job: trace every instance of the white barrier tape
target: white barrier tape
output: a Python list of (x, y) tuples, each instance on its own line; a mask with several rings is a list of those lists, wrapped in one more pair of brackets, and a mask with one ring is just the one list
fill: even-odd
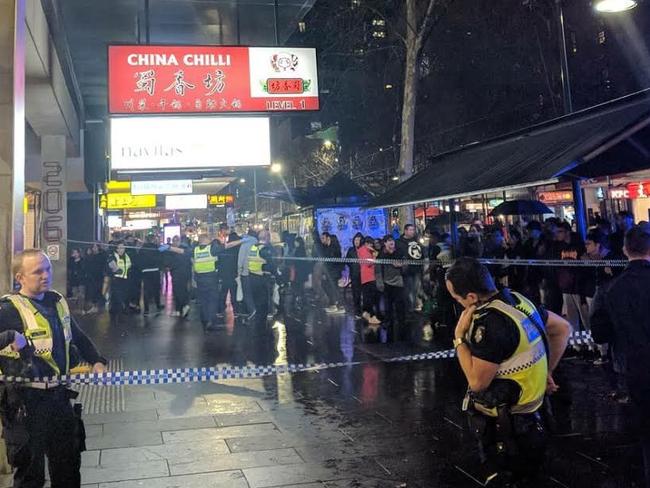
[[(367, 364), (374, 362), (397, 363), (411, 362), (427, 360), (450, 359), (456, 356), (454, 348), (440, 351), (399, 356), (378, 361), (337, 362), (306, 364), (289, 364), (258, 366), (233, 366), (190, 368), (153, 369), (145, 370), (110, 372), (100, 374), (88, 373), (46, 378), (25, 378), (0, 375), (0, 382), (20, 384), (39, 383), (53, 386), (80, 384), (89, 384), (109, 386), (120, 385), (144, 385), (205, 382), (215, 380), (256, 378), (286, 373), (294, 373), (310, 371), (319, 371), (347, 366)], [(579, 332), (572, 335), (569, 345), (594, 345), (589, 332)]]

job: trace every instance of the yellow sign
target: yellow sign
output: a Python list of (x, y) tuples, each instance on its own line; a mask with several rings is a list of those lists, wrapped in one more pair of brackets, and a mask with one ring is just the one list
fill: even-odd
[(100, 207), (108, 209), (122, 209), (145, 208), (152, 208), (156, 207), (156, 195), (132, 195), (129, 193), (109, 193), (100, 196)]
[(130, 181), (119, 181), (111, 180), (106, 183), (106, 189), (108, 192), (115, 191), (130, 191), (131, 187)]
[(208, 195), (208, 201), (209, 205), (216, 206), (232, 205), (234, 202), (234, 196), (226, 194), (215, 194), (213, 195)]

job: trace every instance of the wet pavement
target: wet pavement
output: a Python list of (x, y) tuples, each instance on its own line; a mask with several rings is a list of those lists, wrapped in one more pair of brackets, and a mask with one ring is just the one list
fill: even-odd
[[(249, 487), (337, 488), (350, 487), (479, 487), (483, 476), (459, 405), (466, 386), (455, 360), (445, 359), (403, 363), (386, 363), (381, 359), (444, 347), (448, 344), (429, 344), (420, 340), (420, 322), (416, 317), (395, 344), (384, 344), (351, 315), (327, 315), (311, 306), (282, 319), (283, 326), (260, 332), (227, 314), (223, 330), (204, 334), (193, 309), (188, 318), (130, 315), (111, 325), (107, 313), (82, 317), (80, 321), (105, 355), (127, 369), (256, 364), (358, 361), (362, 364), (290, 374), (213, 382), (157, 386), (127, 386), (120, 389), (123, 402), (113, 411), (86, 414), (88, 452), (84, 453), (82, 479), (85, 486), (96, 488)], [(609, 400), (610, 381), (604, 369), (582, 360), (565, 359), (557, 376), (563, 393), (553, 400), (556, 423), (543, 483), (537, 486), (562, 487), (640, 487), (641, 461), (631, 432), (629, 408)]]

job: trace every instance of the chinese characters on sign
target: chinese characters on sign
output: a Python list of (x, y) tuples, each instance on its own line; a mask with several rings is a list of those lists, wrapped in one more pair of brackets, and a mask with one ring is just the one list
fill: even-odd
[(208, 195), (208, 202), (210, 206), (232, 206), (234, 203), (234, 196), (225, 194), (217, 194), (213, 195)]
[(152, 208), (156, 207), (156, 195), (151, 194), (149, 195), (133, 195), (129, 193), (107, 193), (109, 194), (100, 195), (100, 208), (109, 209), (107, 210), (117, 209), (140, 208)]
[(109, 112), (115, 114), (142, 113), (251, 112), (299, 110), (315, 110), (319, 109), (317, 71), (315, 50), (307, 48), (262, 48), (210, 46), (120, 46), (109, 46)]

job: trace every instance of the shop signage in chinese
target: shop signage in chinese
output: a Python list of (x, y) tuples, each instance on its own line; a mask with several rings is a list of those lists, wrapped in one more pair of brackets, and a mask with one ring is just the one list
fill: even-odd
[(563, 191), (558, 190), (556, 191), (546, 191), (538, 192), (538, 200), (548, 205), (562, 204), (573, 203), (573, 196), (571, 190)]
[(316, 54), (313, 48), (218, 46), (154, 46), (114, 45), (108, 47), (108, 73), (109, 113), (117, 114), (256, 112), (319, 110)]
[(626, 198), (633, 199), (650, 198), (650, 181), (644, 181), (642, 182), (636, 182), (627, 184), (626, 187), (628, 195)]
[(179, 194), (192, 193), (193, 189), (192, 184), (192, 180), (155, 180), (153, 181), (133, 181), (131, 184), (131, 192), (134, 195), (149, 194)]
[(109, 193), (100, 196), (100, 208), (104, 208), (109, 210), (118, 209), (148, 208), (152, 208), (156, 207), (156, 195), (133, 195), (129, 193)]
[(234, 203), (234, 196), (226, 194), (215, 194), (208, 196), (208, 204), (211, 206), (232, 206)]
[(107, 192), (129, 192), (131, 189), (131, 181), (125, 181), (109, 180), (105, 185)]

